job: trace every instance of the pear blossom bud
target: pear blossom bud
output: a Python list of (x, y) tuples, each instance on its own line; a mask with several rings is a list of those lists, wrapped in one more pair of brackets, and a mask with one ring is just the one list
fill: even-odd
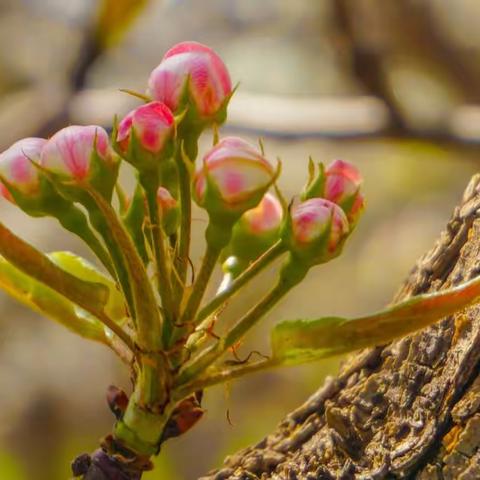
[(260, 202), (256, 207), (245, 212), (233, 228), (232, 237), (228, 250), (228, 253), (243, 261), (242, 263), (253, 261), (261, 255), (279, 239), (279, 233), (283, 218), (283, 209), (278, 199), (270, 193), (266, 193)]
[(342, 160), (336, 160), (329, 165), (325, 171), (324, 197), (340, 206), (346, 214), (351, 226), (356, 223), (362, 211), (364, 204), (364, 198), (360, 191), (360, 188), (363, 180), (358, 170), (354, 165)]
[(275, 179), (276, 173), (271, 165), (256, 148), (247, 142), (237, 137), (227, 137), (214, 146), (204, 157), (203, 164), (196, 173), (193, 181), (194, 185), (194, 198), (199, 205), (207, 210), (212, 220), (218, 223), (224, 221), (236, 222), (243, 213), (257, 206), (268, 189)]
[(171, 111), (164, 103), (155, 101), (148, 103), (137, 108), (128, 113), (118, 125), (118, 131), (116, 140), (120, 149), (124, 154), (128, 153), (131, 141), (132, 131), (134, 132), (139, 148), (152, 154), (159, 154), (165, 147), (168, 141), (173, 137), (175, 129), (175, 124), (173, 115)]
[(331, 201), (321, 198), (313, 198), (303, 202), (292, 208), (290, 220), (284, 232), (284, 238), (292, 255), (310, 266), (326, 262), (340, 254), (344, 242), (350, 231), (349, 225), (346, 215), (340, 207)]
[(180, 43), (171, 48), (164, 56), (159, 66), (152, 71), (148, 84), (148, 93), (153, 99), (163, 102), (174, 112), (179, 112), (185, 107), (187, 100), (194, 107), (198, 116), (203, 120), (214, 119), (221, 122), (225, 118), (217, 118), (225, 109), (226, 104), (232, 92), (231, 82), (227, 68), (219, 56), (210, 48), (200, 43), (190, 41)]
[(89, 125), (91, 126), (68, 126), (59, 131), (50, 138), (42, 150), (40, 165), (46, 170), (61, 177), (80, 181), (85, 179), (91, 174), (94, 155), (108, 163), (111, 161), (111, 154), (109, 144), (108, 136), (105, 130), (99, 126)]
[(173, 197), (167, 189), (163, 187), (159, 187), (157, 191), (157, 202), (158, 204), (163, 226), (166, 233), (170, 235), (174, 233), (177, 227), (179, 216), (179, 209), (177, 200)]
[(42, 148), (46, 144), (47, 140), (40, 138), (25, 138), (15, 143), (0, 155), (0, 175), (9, 188), (5, 185), (4, 183), (0, 183), (0, 194), (10, 201), (15, 202), (15, 201), (9, 189), (13, 189), (27, 196), (31, 196), (39, 192), (39, 174), (38, 169), (31, 163), (39, 161)]

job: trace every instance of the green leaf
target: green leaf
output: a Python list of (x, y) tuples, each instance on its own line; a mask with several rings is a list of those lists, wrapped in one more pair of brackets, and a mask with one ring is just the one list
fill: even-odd
[(57, 265), (67, 272), (83, 280), (101, 284), (107, 287), (109, 291), (108, 301), (105, 306), (106, 313), (112, 318), (116, 320), (123, 320), (126, 316), (126, 311), (124, 298), (118, 289), (115, 283), (112, 279), (101, 272), (92, 264), (83, 258), (67, 251), (59, 251), (48, 254), (48, 257)]
[(61, 294), (73, 302), (93, 313), (97, 310), (102, 311), (108, 301), (109, 291), (105, 285), (83, 280), (67, 272), (53, 263), (49, 258), (16, 235), (0, 222), (0, 255), (26, 274)]
[(54, 320), (63, 325), (75, 333), (85, 338), (107, 344), (109, 343), (106, 336), (104, 327), (99, 321), (88, 315), (69, 301), (64, 297), (45, 285), (33, 279), (16, 268), (0, 256), (0, 288), (17, 300), (32, 309)]
[(53, 290), (84, 310), (83, 316), (87, 317), (86, 312), (95, 317), (110, 329), (134, 352), (135, 347), (131, 338), (118, 324), (107, 315), (104, 309), (108, 302), (109, 296), (109, 290), (107, 286), (101, 283), (83, 280), (59, 267), (45, 255), (17, 236), (0, 222), (0, 254), (15, 267), (28, 276)]
[(404, 336), (429, 325), (438, 320), (455, 313), (478, 301), (480, 296), (480, 276), (458, 286), (438, 292), (417, 296), (374, 314), (352, 319), (337, 317), (326, 317), (314, 320), (305, 320), (285, 321), (277, 325), (271, 333), (273, 359), (284, 364), (298, 364), (371, 346), (384, 344), (396, 338)]

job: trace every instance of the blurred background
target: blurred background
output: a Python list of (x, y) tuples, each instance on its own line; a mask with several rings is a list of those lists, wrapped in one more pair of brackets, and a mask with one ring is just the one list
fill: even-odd
[[(308, 155), (326, 163), (338, 157), (356, 163), (364, 174), (368, 208), (342, 258), (314, 271), (250, 336), (242, 352), (255, 348), (267, 353), (267, 330), (278, 320), (326, 315), (358, 315), (378, 309), (388, 302), (419, 256), (431, 246), (448, 219), (471, 175), (478, 171), (480, 134), (480, 3), (476, 0), (295, 0), (135, 0), (0, 0), (0, 151), (22, 136), (47, 136), (67, 124), (109, 124), (114, 114), (122, 115), (138, 102), (118, 89), (122, 88), (144, 92), (148, 75), (171, 45), (182, 40), (198, 40), (216, 49), (228, 65), (234, 83), (241, 82), (222, 133), (242, 134), (251, 139), (263, 138), (268, 158), (282, 158), (284, 167), (280, 185), (287, 198), (297, 193), (305, 181)], [(110, 430), (113, 420), (104, 400), (107, 385), (114, 383), (128, 390), (130, 384), (123, 366), (105, 349), (77, 338), (61, 327), (35, 315), (0, 294), (0, 480), (62, 480), (70, 477), (69, 462), (79, 453), (95, 449), (98, 439)], [(224, 456), (260, 439), (322, 384), (325, 375), (336, 374), (341, 358), (312, 365), (253, 376), (206, 392), (206, 417), (187, 435), (168, 442), (158, 459), (158, 469), (145, 479), (190, 480), (219, 465)], [(52, 220), (29, 218), (3, 200), (0, 204), (1, 218), (15, 231), (45, 251), (66, 250), (89, 256), (80, 242), (62, 232)], [(260, 277), (226, 313), (233, 319), (240, 304), (253, 303), (274, 279), (274, 268)], [(196, 209), (193, 259), (197, 264), (202, 253), (205, 216)], [(212, 144), (207, 134), (202, 139), (202, 152)], [(133, 181), (125, 171), (125, 184), (131, 187)]]

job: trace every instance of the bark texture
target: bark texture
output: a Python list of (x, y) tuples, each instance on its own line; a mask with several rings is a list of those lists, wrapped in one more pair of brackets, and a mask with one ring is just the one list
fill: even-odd
[[(222, 468), (201, 478), (207, 480), (284, 479), (288, 480), (347, 479), (384, 479), (407, 478), (423, 480), (472, 480), (480, 478), (480, 305), (476, 305), (415, 334), (383, 346), (363, 351), (349, 358), (336, 378), (331, 378), (302, 406), (288, 415), (273, 432), (257, 444), (227, 458)], [(421, 258), (395, 297), (395, 301), (414, 295), (453, 286), (480, 273), (480, 175), (473, 177), (445, 230), (431, 251)]]

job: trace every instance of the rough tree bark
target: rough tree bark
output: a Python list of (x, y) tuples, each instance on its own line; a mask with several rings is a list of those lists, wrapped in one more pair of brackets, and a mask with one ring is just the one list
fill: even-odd
[[(471, 480), (480, 478), (480, 305), (476, 305), (417, 333), (387, 345), (360, 352), (347, 360), (336, 378), (331, 378), (302, 406), (288, 415), (273, 432), (257, 444), (227, 458), (222, 468), (207, 475), (202, 480), (295, 479), (384, 479), (402, 478), (444, 480), (450, 479)], [(480, 274), (480, 175), (475, 175), (467, 187), (463, 199), (433, 249), (421, 258), (396, 296), (395, 301), (420, 293), (442, 289)]]

